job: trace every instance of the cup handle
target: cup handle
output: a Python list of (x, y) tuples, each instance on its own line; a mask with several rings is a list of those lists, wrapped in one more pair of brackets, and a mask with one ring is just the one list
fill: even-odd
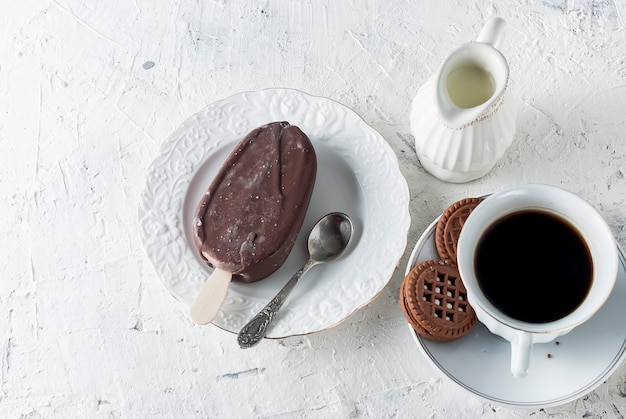
[(532, 339), (531, 334), (523, 331), (518, 331), (515, 339), (511, 341), (511, 374), (515, 377), (525, 377), (529, 368), (532, 345)]

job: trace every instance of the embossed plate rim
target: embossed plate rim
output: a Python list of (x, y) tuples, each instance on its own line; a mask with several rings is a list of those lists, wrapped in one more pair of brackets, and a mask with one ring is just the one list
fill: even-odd
[[(378, 296), (388, 283), (406, 247), (407, 234), (410, 223), (408, 186), (400, 171), (396, 155), (381, 135), (367, 124), (354, 111), (331, 99), (310, 95), (295, 89), (264, 89), (238, 93), (213, 103), (188, 119), (165, 140), (158, 155), (148, 170), (146, 182), (138, 210), (138, 226), (144, 249), (159, 279), (185, 312), (210, 269), (201, 263), (189, 245), (188, 232), (183, 229), (183, 220), (194, 200), (190, 191), (212, 156), (222, 153), (256, 126), (275, 120), (286, 120), (301, 127), (312, 140), (318, 151), (339, 160), (343, 170), (348, 167), (358, 186), (357, 201), (362, 201), (356, 209), (362, 219), (355, 222), (361, 228), (359, 240), (345, 259), (328, 264), (320, 274), (326, 276), (311, 291), (285, 307), (283, 318), (277, 318), (267, 338), (281, 338), (312, 333), (333, 327)], [(253, 297), (255, 288), (276, 280), (271, 277), (254, 284), (231, 284), (227, 300), (213, 324), (233, 334), (269, 300)], [(328, 275), (340, 278), (335, 283), (325, 279)], [(294, 248), (292, 254), (305, 253)], [(308, 228), (306, 219), (303, 231)]]

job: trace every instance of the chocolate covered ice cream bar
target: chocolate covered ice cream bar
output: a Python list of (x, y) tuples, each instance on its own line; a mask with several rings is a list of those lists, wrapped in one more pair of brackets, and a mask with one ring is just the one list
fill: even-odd
[(285, 122), (273, 122), (253, 130), (237, 145), (223, 164), (198, 206), (194, 220), (193, 231), (197, 249), (210, 266), (232, 273), (232, 281), (254, 282), (263, 279), (274, 272), (284, 263), (292, 248), (303, 223), (315, 183), (317, 168), (317, 157), (311, 141), (298, 127)]

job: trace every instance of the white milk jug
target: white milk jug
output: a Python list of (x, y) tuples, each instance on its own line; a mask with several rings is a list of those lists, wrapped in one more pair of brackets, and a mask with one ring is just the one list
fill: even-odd
[(512, 143), (516, 128), (516, 105), (506, 92), (509, 86), (509, 69), (507, 61), (499, 50), (503, 42), (507, 23), (502, 18), (494, 18), (483, 27), (476, 41), (465, 44), (451, 53), (442, 64), (437, 74), (428, 80), (418, 91), (413, 100), (410, 116), (411, 131), (415, 139), (416, 152), (423, 167), (430, 173), (443, 181), (461, 183), (472, 181), (487, 174), (501, 158)]

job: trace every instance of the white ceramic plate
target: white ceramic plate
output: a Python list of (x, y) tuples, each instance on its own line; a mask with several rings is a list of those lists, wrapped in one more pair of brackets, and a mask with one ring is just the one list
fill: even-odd
[(149, 169), (138, 213), (139, 230), (146, 252), (163, 284), (187, 309), (211, 270), (196, 252), (191, 231), (192, 219), (197, 205), (222, 163), (237, 143), (251, 130), (266, 123), (283, 120), (298, 126), (308, 135), (315, 147), (318, 159), (318, 172), (314, 191), (301, 232), (290, 255), (282, 267), (268, 278), (251, 284), (231, 283), (225, 303), (213, 323), (219, 327), (235, 333), (268, 302), (307, 259), (306, 238), (314, 223), (326, 213), (340, 210), (351, 216), (355, 225), (355, 242), (351, 251), (340, 260), (315, 267), (302, 279), (276, 317), (266, 337), (277, 338), (311, 333), (334, 326), (377, 296), (389, 281), (406, 246), (407, 233), (410, 223), (408, 186), (399, 169), (396, 156), (381, 135), (369, 126), (354, 112), (334, 101), (289, 89), (268, 89), (259, 91), (240, 93), (212, 104), (183, 123), (164, 143), (159, 155)]
[[(626, 264), (622, 250), (618, 248), (620, 264), (617, 281), (611, 296), (602, 309), (589, 321), (551, 343), (533, 345), (529, 374), (523, 378), (513, 378), (510, 374), (510, 343), (491, 333), (480, 322), (466, 335), (458, 340), (446, 343), (439, 343), (424, 339), (408, 326), (420, 350), (436, 369), (455, 383), (483, 401), (508, 407), (538, 409), (562, 404), (576, 399), (595, 389), (620, 365), (626, 354), (626, 278)], [(423, 260), (438, 259), (434, 236), (437, 219), (426, 230), (416, 244), (408, 263), (406, 273)]]

